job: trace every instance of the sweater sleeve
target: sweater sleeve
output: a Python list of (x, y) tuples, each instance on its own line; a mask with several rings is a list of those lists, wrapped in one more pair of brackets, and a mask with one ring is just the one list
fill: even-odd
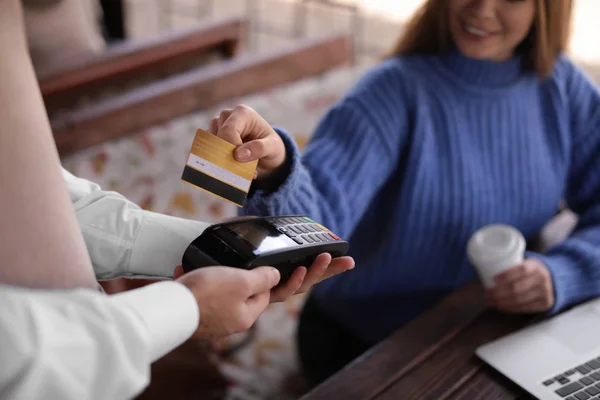
[(271, 215), (304, 214), (321, 223), (341, 236), (348, 238), (377, 192), (383, 185), (397, 164), (407, 124), (407, 106), (405, 102), (403, 79), (398, 69), (385, 64), (367, 73), (347, 95), (328, 112), (320, 122), (302, 157), (292, 138), (281, 129), (277, 129), (286, 146), (288, 175), (278, 189), (270, 193), (259, 190), (252, 191), (243, 213), (250, 215)]
[(565, 88), (571, 119), (571, 162), (565, 194), (565, 199), (570, 209), (578, 214), (579, 220), (572, 234), (565, 241), (550, 249), (545, 255), (534, 255), (547, 266), (552, 275), (555, 292), (555, 305), (550, 313), (555, 313), (566, 307), (600, 295), (600, 93), (591, 81), (571, 63), (562, 63), (568, 72), (565, 76)]

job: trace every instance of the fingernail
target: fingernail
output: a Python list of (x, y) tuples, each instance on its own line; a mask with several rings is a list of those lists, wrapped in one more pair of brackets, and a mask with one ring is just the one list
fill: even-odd
[(245, 160), (249, 159), (251, 157), (251, 153), (249, 149), (245, 148), (239, 148), (237, 151), (237, 158), (242, 161)]

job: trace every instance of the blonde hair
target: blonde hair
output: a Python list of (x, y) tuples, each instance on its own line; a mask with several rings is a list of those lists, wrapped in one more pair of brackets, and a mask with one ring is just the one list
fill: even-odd
[[(534, 23), (530, 33), (517, 49), (517, 53), (525, 57), (524, 69), (535, 72), (541, 77), (546, 77), (551, 74), (555, 60), (567, 47), (570, 31), (571, 7), (572, 0), (536, 0), (537, 11)], [(414, 15), (407, 25), (406, 30), (387, 56), (415, 54), (435, 54), (445, 52), (450, 48), (452, 41), (448, 24), (448, 0), (427, 0)]]

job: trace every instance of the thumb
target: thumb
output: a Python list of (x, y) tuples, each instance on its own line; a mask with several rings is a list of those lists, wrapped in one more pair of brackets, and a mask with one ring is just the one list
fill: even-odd
[(271, 151), (272, 153), (271, 139), (267, 137), (250, 141), (238, 147), (235, 152), (235, 156), (236, 160), (242, 162), (246, 162), (264, 158), (268, 156)]
[(246, 302), (248, 312), (252, 320), (255, 321), (266, 309), (270, 303), (270, 292), (263, 292), (248, 299)]
[(249, 275), (250, 291), (249, 297), (265, 292), (267, 292), (279, 283), (280, 279), (280, 274), (278, 270), (272, 267), (259, 267), (248, 271)]

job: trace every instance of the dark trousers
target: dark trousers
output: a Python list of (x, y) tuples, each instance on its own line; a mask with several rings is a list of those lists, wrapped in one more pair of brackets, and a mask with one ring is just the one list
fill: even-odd
[(298, 350), (302, 371), (311, 388), (321, 383), (366, 351), (370, 346), (344, 327), (340, 325), (320, 310), (312, 295), (307, 301), (300, 315), (297, 339)]

